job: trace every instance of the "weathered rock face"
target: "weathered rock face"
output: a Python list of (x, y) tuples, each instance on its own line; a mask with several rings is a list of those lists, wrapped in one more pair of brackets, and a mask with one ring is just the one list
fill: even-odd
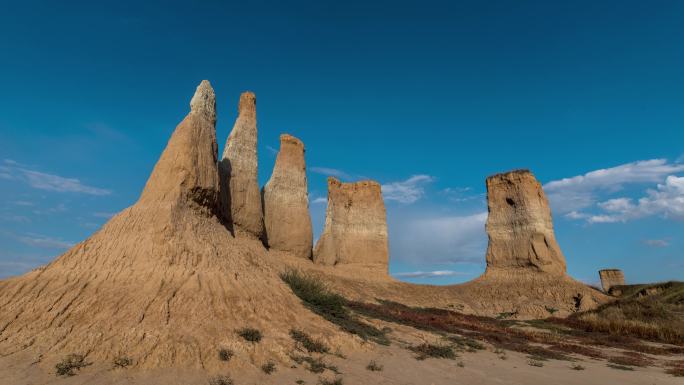
[(219, 209), (219, 178), (216, 164), (217, 160), (217, 147), (215, 127), (216, 120), (215, 97), (214, 91), (208, 81), (204, 80), (198, 87), (190, 103), (191, 111), (177, 127), (173, 134), (148, 180), (140, 199), (142, 203), (161, 202), (172, 204), (183, 204), (192, 202), (213, 212)]
[(262, 205), (258, 179), (256, 101), (255, 95), (249, 91), (241, 94), (238, 111), (238, 116), (233, 129), (227, 140), (224, 152), (219, 167), (221, 179), (221, 191), (224, 214), (228, 222), (232, 224), (234, 231), (247, 233), (262, 239), (264, 231)]
[(599, 271), (600, 278), (602, 287), (604, 292), (609, 293), (613, 286), (618, 286), (625, 285), (625, 281), (623, 272), (618, 269), (605, 269)]
[(289, 252), (299, 257), (310, 259), (312, 255), (312, 227), (310, 214), (308, 208), (308, 199), (306, 169), (304, 155), (304, 145), (300, 140), (290, 135), (285, 134), (280, 136), (280, 148), (271, 178), (263, 188), (264, 220), (267, 244), (271, 248)]
[(532, 173), (526, 170), (519, 170), (488, 177), (486, 182), (489, 214), (486, 225), (489, 241), (486, 258), (487, 264), (487, 271), (519, 269), (557, 274), (565, 274), (566, 270), (565, 258), (560, 249), (555, 238), (551, 214), (546, 197), (541, 186)]
[(87, 353), (88, 361), (103, 365), (124, 353), (134, 359), (134, 366), (171, 368), (190, 367), (205, 370), (219, 370), (225, 365), (215, 353), (221, 348), (228, 347), (238, 354), (251, 357), (257, 363), (281, 357), (293, 342), (286, 334), (272, 337), (265, 349), (256, 349), (234, 333), (237, 328), (248, 326), (270, 331), (291, 329), (316, 330), (329, 336), (339, 333), (332, 324), (315, 320), (279, 278), (277, 268), (260, 242), (232, 237), (227, 228), (210, 210), (217, 207), (219, 182), (214, 124), (215, 120), (214, 95), (208, 82), (202, 82), (192, 100), (190, 113), (177, 127), (160, 158), (138, 202), (111, 218), (101, 229), (48, 264), (22, 276), (0, 281), (0, 357), (7, 357), (20, 351), (26, 352), (37, 367), (42, 365), (53, 377), (55, 364), (72, 352)]
[(328, 180), (328, 203), (324, 231), (314, 249), (314, 262), (325, 265), (350, 264), (374, 265), (387, 271), (388, 257), (388, 243), (386, 217), (386, 213), (380, 186), (376, 181), (362, 181), (354, 183), (342, 183), (331, 176)]

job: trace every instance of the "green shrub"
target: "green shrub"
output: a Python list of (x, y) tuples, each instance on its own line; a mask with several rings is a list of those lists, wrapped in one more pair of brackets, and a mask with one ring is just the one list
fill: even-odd
[(308, 352), (313, 353), (329, 353), (329, 348), (324, 343), (318, 340), (312, 339), (309, 335), (302, 331), (294, 329), (290, 330), (290, 335), (294, 341), (303, 346)]
[(230, 377), (230, 376), (221, 375), (217, 375), (209, 379), (209, 385), (233, 385), (233, 381)]
[(219, 359), (222, 361), (229, 361), (234, 355), (234, 354), (233, 350), (226, 348), (220, 348), (218, 352)]
[(292, 289), (293, 293), (303, 301), (305, 306), (328, 321), (337, 325), (343, 330), (349, 333), (357, 335), (365, 340), (369, 339), (379, 344), (386, 345), (390, 343), (384, 332), (376, 328), (361, 321), (351, 313), (347, 305), (347, 300), (339, 294), (331, 292), (319, 279), (313, 276), (304, 274), (295, 270), (291, 270), (281, 274), (281, 279)]
[(331, 380), (326, 379), (322, 378), (319, 379), (319, 385), (343, 385), (343, 381), (342, 377), (336, 377), (335, 379)]
[(538, 367), (543, 367), (544, 365), (544, 363), (542, 361), (533, 359), (531, 359), (528, 361), (528, 365)]
[(445, 346), (441, 346), (425, 343), (424, 344), (409, 347), (409, 351), (410, 350), (417, 354), (416, 359), (419, 360), (423, 360), (427, 358), (438, 358), (455, 359), (457, 356), (452, 347), (447, 345)]
[(247, 341), (257, 343), (261, 341), (262, 337), (262, 336), (261, 332), (257, 329), (247, 327), (237, 331), (238, 335), (240, 336)]
[(376, 362), (377, 361), (371, 360), (367, 366), (366, 369), (370, 371), (382, 371), (384, 367)]
[(113, 364), (115, 368), (125, 368), (133, 364), (133, 360), (130, 358), (126, 356), (118, 356), (120, 357), (116, 357), (113, 361)]
[(59, 376), (71, 376), (75, 375), (74, 370), (79, 370), (89, 365), (89, 364), (85, 362), (85, 357), (80, 354), (70, 354), (65, 357), (62, 361), (56, 364), (56, 374)]
[(270, 375), (271, 374), (276, 371), (276, 365), (273, 361), (269, 361), (261, 366), (262, 371), (265, 373)]

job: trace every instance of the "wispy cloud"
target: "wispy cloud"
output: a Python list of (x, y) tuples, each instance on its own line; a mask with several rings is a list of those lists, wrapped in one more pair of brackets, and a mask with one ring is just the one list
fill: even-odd
[(35, 204), (34, 202), (18, 200), (13, 202), (12, 203), (17, 206), (34, 206)]
[(337, 169), (325, 167), (315, 167), (310, 167), (310, 171), (321, 175), (337, 177), (337, 178), (345, 180), (349, 180), (353, 179), (352, 176), (344, 171)]
[(275, 148), (269, 145), (267, 145), (266, 148), (269, 153), (274, 156), (278, 154), (278, 149)]
[(434, 181), (434, 177), (422, 174), (420, 175), (414, 175), (403, 181), (387, 183), (382, 185), (382, 192), (385, 200), (390, 201), (395, 201), (406, 204), (413, 203), (417, 201), (424, 196), (425, 192), (424, 186), (430, 182)]
[(397, 217), (391, 218), (390, 229), (391, 234), (390, 241), (391, 253), (394, 258), (417, 265), (433, 263), (470, 263), (478, 264), (484, 261), (487, 239), (484, 226), (487, 218), (487, 211), (475, 214), (463, 216), (443, 216), (438, 214), (433, 216), (407, 217)]
[(34, 170), (22, 165), (15, 161), (10, 159), (4, 159), (4, 165), (0, 170), (0, 172), (8, 176), (3, 179), (11, 179), (23, 181), (33, 188), (46, 191), (61, 192), (80, 193), (90, 195), (102, 196), (111, 194), (110, 190), (95, 187), (84, 184), (79, 179), (64, 177), (54, 174), (46, 173)]
[(597, 206), (605, 212), (601, 214), (589, 216), (586, 220), (591, 223), (607, 223), (624, 222), (635, 219), (656, 215), (677, 220), (684, 220), (684, 177), (668, 176), (663, 184), (658, 184), (656, 188), (647, 190), (646, 196), (642, 197), (637, 200), (624, 197), (612, 199), (599, 203)]
[(313, 199), (311, 203), (314, 204), (318, 204), (327, 203), (327, 198), (325, 197), (317, 197)]
[(396, 273), (392, 274), (396, 277), (405, 278), (433, 278), (464, 275), (470, 275), (467, 273), (460, 272), (449, 270), (437, 270), (435, 271), (424, 271), (404, 272)]
[(660, 248), (667, 247), (671, 244), (670, 243), (667, 239), (645, 239), (647, 240), (643, 240), (643, 243), (649, 246), (654, 247), (658, 247)]
[(72, 247), (74, 243), (55, 238), (33, 234), (22, 236), (18, 236), (17, 240), (27, 245), (41, 248), (52, 249), (66, 249)]
[(600, 193), (614, 193), (620, 191), (628, 184), (659, 183), (665, 180), (665, 178), (676, 173), (684, 171), (684, 164), (669, 162), (665, 159), (654, 159), (633, 162), (610, 168), (595, 170), (585, 174), (546, 183), (544, 189), (555, 212), (561, 214), (576, 212), (594, 205), (598, 201)]
[[(617, 223), (650, 216), (658, 216), (678, 220), (684, 220), (684, 178), (674, 174), (684, 172), (684, 164), (678, 162), (669, 162), (664, 159), (654, 159), (628, 163), (612, 168), (596, 170), (586, 174), (547, 183), (544, 187), (555, 213), (564, 215), (567, 219), (582, 220), (592, 224), (605, 223)], [(638, 186), (650, 183), (654, 187), (646, 189), (641, 197), (616, 196), (628, 185)]]
[(0, 214), (0, 220), (19, 223), (29, 223), (31, 222), (30, 218), (27, 217), (22, 215), (8, 214)]

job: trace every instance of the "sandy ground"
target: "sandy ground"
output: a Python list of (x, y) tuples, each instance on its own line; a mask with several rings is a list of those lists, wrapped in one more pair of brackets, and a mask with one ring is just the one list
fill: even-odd
[[(391, 346), (368, 345), (366, 351), (355, 351), (352, 355), (344, 357), (328, 354), (323, 356), (325, 363), (338, 367), (339, 375), (327, 370), (321, 374), (315, 374), (308, 371), (305, 364), (297, 365), (294, 361), (277, 363), (277, 369), (271, 376), (263, 373), (256, 362), (250, 367), (240, 366), (235, 358), (225, 364), (225, 369), (217, 371), (161, 369), (148, 370), (132, 369), (112, 369), (111, 365), (96, 362), (71, 377), (59, 377), (55, 375), (53, 363), (30, 364), (34, 360), (27, 354), (0, 358), (0, 385), (40, 385), (44, 384), (101, 385), (209, 385), (209, 379), (218, 374), (229, 375), (236, 385), (285, 384), (297, 384), (300, 379), (305, 384), (319, 384), (321, 379), (343, 378), (343, 384), (399, 384), (403, 385), (454, 384), (492, 384), (587, 385), (592, 384), (651, 385), (682, 384), (682, 379), (666, 374), (663, 367), (636, 368), (632, 371), (619, 370), (607, 366), (605, 361), (577, 357), (575, 362), (553, 360), (543, 361), (543, 367), (531, 366), (526, 355), (509, 351), (505, 351), (505, 359), (491, 347), (473, 352), (460, 352), (455, 360), (432, 358), (417, 360), (412, 352), (406, 349), (408, 345), (423, 342), (439, 342), (438, 336), (395, 325)], [(384, 367), (381, 371), (370, 371), (365, 369), (371, 360)], [(575, 370), (571, 367), (577, 364), (583, 366), (585, 370)]]

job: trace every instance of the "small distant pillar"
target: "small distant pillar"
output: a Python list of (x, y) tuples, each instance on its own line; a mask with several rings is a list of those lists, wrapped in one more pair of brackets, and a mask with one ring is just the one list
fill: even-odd
[(616, 269), (604, 269), (599, 271), (600, 278), (602, 287), (604, 292), (609, 293), (612, 287), (617, 286), (625, 285), (625, 281), (624, 276), (622, 270)]

